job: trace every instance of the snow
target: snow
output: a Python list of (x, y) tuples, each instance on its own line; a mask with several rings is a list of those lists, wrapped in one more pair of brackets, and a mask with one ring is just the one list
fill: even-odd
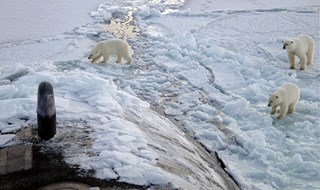
[[(76, 143), (64, 151), (66, 160), (69, 164), (96, 171), (95, 176), (101, 179), (113, 179), (139, 185), (155, 185), (177, 187), (184, 189), (228, 189), (220, 169), (212, 167), (213, 156), (203, 155), (198, 146), (190, 140), (189, 134), (210, 152), (215, 152), (224, 163), (228, 172), (242, 189), (320, 189), (320, 142), (319, 49), (319, 1), (313, 0), (303, 1), (250, 1), (246, 0), (210, 1), (206, 0), (172, 1), (114, 1), (110, 2), (94, 1), (52, 1), (49, 8), (46, 3), (34, 0), (23, 3), (7, 0), (2, 2), (0, 9), (0, 25), (5, 27), (0, 29), (0, 58), (1, 62), (0, 77), (0, 146), (7, 146), (16, 136), (10, 134), (36, 121), (37, 86), (43, 81), (49, 81), (54, 88), (57, 117), (60, 123), (71, 127), (59, 126), (57, 134), (51, 142), (53, 146), (62, 144), (61, 139), (75, 135), (76, 139), (82, 138), (80, 131), (90, 131), (89, 137), (92, 141), (89, 147), (83, 148)], [(87, 58), (89, 51), (100, 40), (109, 39), (113, 36), (106, 32), (104, 23), (109, 23), (111, 19), (124, 19), (128, 11), (133, 11), (136, 25), (140, 28), (141, 37), (127, 40), (135, 52), (132, 65), (116, 64), (113, 56), (108, 64), (90, 64)], [(315, 62), (304, 71), (290, 70), (286, 54), (282, 48), (282, 40), (306, 32), (316, 40)], [(279, 121), (270, 114), (271, 110), (267, 106), (269, 94), (286, 82), (296, 83), (301, 88), (301, 98), (294, 113)], [(88, 123), (85, 127), (67, 121), (80, 121)], [(151, 108), (163, 109), (164, 117)], [(28, 118), (27, 123), (20, 118)]]
[(17, 0), (3, 2), (0, 8), (0, 17), (1, 33), (0, 42), (14, 42), (25, 41), (28, 39), (32, 39), (42, 37), (46, 37), (66, 32), (71, 30), (75, 27), (81, 26), (93, 21), (89, 14), (90, 11), (96, 9), (99, 3), (104, 2), (101, 0), (88, 1), (84, 0), (74, 0), (70, 1), (60, 0), (52, 0), (44, 2), (43, 1), (35, 0), (23, 2), (23, 6), (16, 6), (22, 3), (21, 1)]
[(301, 1), (297, 0), (287, 1), (283, 1), (271, 0), (267, 2), (266, 2), (262, 0), (251, 1), (243, 0), (237, 1), (239, 0), (229, 0), (225, 2), (223, 2), (216, 0), (201, 0), (200, 2), (198, 1), (186, 1), (185, 9), (190, 9), (193, 11), (199, 11), (203, 12), (214, 11), (226, 11), (224, 10), (231, 11), (229, 10), (234, 11), (259, 10), (263, 10), (284, 9), (288, 8), (305, 7), (318, 6), (319, 2), (315, 0), (307, 0), (302, 3)]
[(4, 134), (6, 135), (1, 135), (0, 138), (0, 147), (4, 147), (4, 146), (8, 145), (9, 142), (13, 140), (16, 136), (17, 135), (11, 134)]

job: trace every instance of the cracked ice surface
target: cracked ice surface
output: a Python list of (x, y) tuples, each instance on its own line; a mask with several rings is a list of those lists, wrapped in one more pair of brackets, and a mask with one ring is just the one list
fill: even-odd
[[(55, 91), (57, 108), (57, 114), (61, 120), (70, 120), (81, 119), (87, 121), (91, 128), (90, 136), (93, 140), (91, 150), (95, 156), (90, 157), (85, 154), (67, 154), (66, 160), (71, 164), (79, 164), (82, 168), (95, 170), (97, 177), (104, 179), (113, 179), (141, 185), (166, 185), (170, 183), (171, 187), (180, 187), (184, 189), (210, 189), (214, 186), (218, 188), (227, 189), (228, 185), (220, 169), (212, 166), (215, 162), (214, 157), (202, 152), (198, 145), (189, 140), (184, 130), (209, 150), (217, 153), (226, 166), (226, 169), (243, 189), (319, 189), (319, 135), (320, 117), (319, 106), (319, 24), (319, 1), (268, 1), (229, 1), (225, 2), (200, 0), (201, 1), (147, 1), (116, 1), (104, 3), (90, 9), (90, 14), (73, 19), (85, 20), (88, 24), (79, 22), (70, 30), (69, 26), (53, 33), (45, 30), (26, 39), (23, 32), (17, 34), (23, 40), (17, 41), (10, 37), (1, 40), (0, 49), (1, 71), (0, 90), (0, 130), (8, 133), (24, 126), (16, 120), (14, 125), (7, 125), (8, 120), (17, 117), (25, 117), (35, 120), (36, 88), (41, 81), (46, 80), (52, 83)], [(137, 11), (133, 13), (136, 24), (140, 28), (142, 37), (128, 40), (135, 51), (133, 65), (115, 64), (115, 58), (111, 58), (109, 65), (90, 65), (87, 59), (88, 53), (97, 41), (112, 38), (111, 34), (105, 33), (103, 24), (115, 18), (122, 20), (133, 7)], [(315, 63), (308, 67), (306, 71), (290, 70), (286, 55), (282, 48), (282, 39), (306, 32), (316, 40)], [(279, 121), (271, 115), (267, 106), (268, 95), (284, 82), (295, 82), (301, 89), (301, 96), (296, 112)], [(162, 108), (165, 116), (160, 115), (149, 108)], [(0, 11), (0, 15), (5, 14), (21, 17), (7, 11)], [(65, 132), (63, 128), (58, 131), (57, 138)], [(17, 76), (16, 80), (9, 80), (7, 76)], [(168, 119), (174, 120), (182, 129), (178, 127)], [(39, 34), (49, 32), (44, 36)]]

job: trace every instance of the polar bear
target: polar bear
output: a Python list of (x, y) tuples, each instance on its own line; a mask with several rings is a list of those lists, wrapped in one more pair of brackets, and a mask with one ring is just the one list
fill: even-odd
[(300, 62), (300, 70), (304, 70), (306, 68), (306, 64), (309, 65), (313, 63), (314, 52), (315, 48), (315, 43), (313, 39), (310, 36), (306, 35), (301, 35), (299, 36), (294, 38), (288, 39), (283, 42), (283, 49), (287, 50), (288, 57), (290, 64), (290, 69), (295, 69), (295, 55), (299, 58)]
[(103, 63), (107, 63), (110, 55), (117, 55), (117, 58), (116, 63), (121, 63), (123, 57), (127, 62), (129, 65), (132, 61), (132, 56), (133, 52), (131, 48), (127, 42), (123, 40), (119, 39), (112, 39), (104, 41), (100, 42), (91, 50), (91, 54), (89, 55), (88, 59), (92, 59), (91, 63), (95, 63), (97, 61), (102, 57), (103, 57)]
[(285, 83), (272, 94), (270, 95), (268, 107), (271, 107), (272, 111), (271, 110), (271, 114), (275, 114), (277, 110), (277, 107), (280, 107), (280, 112), (277, 118), (279, 119), (283, 119), (286, 115), (288, 113), (290, 114), (294, 112), (295, 108), (300, 96), (300, 90), (298, 86), (292, 83)]

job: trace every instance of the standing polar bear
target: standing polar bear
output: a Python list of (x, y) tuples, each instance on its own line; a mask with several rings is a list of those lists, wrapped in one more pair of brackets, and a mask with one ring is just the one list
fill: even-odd
[(116, 63), (121, 63), (123, 57), (127, 62), (129, 65), (132, 61), (132, 56), (133, 52), (131, 48), (127, 42), (123, 40), (119, 39), (110, 39), (112, 40), (108, 40), (100, 42), (91, 50), (91, 54), (89, 55), (88, 59), (92, 59), (91, 63), (95, 63), (97, 61), (102, 57), (103, 59), (102, 63), (107, 63), (110, 55), (117, 55), (117, 58)]
[(272, 94), (270, 95), (268, 107), (272, 107), (272, 109), (271, 114), (275, 114), (277, 110), (278, 107), (280, 107), (280, 112), (277, 118), (279, 119), (283, 119), (286, 115), (288, 113), (290, 114), (294, 112), (295, 108), (300, 96), (300, 90), (298, 86), (292, 83), (286, 83), (279, 88)]
[(299, 58), (300, 62), (300, 70), (304, 70), (306, 66), (306, 64), (309, 65), (313, 63), (314, 52), (315, 48), (315, 43), (313, 39), (310, 36), (306, 35), (301, 35), (297, 37), (285, 40), (283, 43), (283, 49), (287, 50), (288, 57), (290, 64), (290, 69), (295, 69), (295, 55)]

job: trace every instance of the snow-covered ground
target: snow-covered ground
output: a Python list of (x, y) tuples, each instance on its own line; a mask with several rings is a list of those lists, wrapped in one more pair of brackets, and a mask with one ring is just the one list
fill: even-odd
[[(141, 185), (166, 185), (188, 189), (210, 189), (214, 187), (228, 190), (228, 185), (218, 168), (213, 168), (208, 155), (203, 156), (197, 145), (188, 140), (184, 130), (212, 153), (211, 157), (213, 161), (215, 151), (241, 189), (320, 189), (320, 94), (319, 24), (320, 4), (318, 0), (300, 1), (270, 1), (230, 0), (226, 2), (206, 0), (138, 1), (115, 1), (103, 3), (97, 0), (88, 2), (51, 1), (62, 12), (56, 11), (34, 0), (22, 4), (5, 0), (0, 7), (0, 62), (1, 66), (0, 85), (0, 147), (14, 142), (14, 135), (4, 135), (27, 125), (21, 118), (28, 118), (30, 123), (35, 123), (37, 85), (44, 80), (52, 83), (56, 97), (57, 115), (61, 123), (81, 120), (87, 123), (85, 129), (75, 124), (74, 128), (91, 131), (92, 145), (84, 150), (76, 146), (65, 150), (66, 161), (71, 164), (79, 164), (83, 168), (96, 170), (96, 176), (102, 179), (113, 179)], [(141, 32), (140, 37), (127, 39), (135, 51), (133, 65), (115, 64), (113, 58), (108, 65), (101, 64), (91, 65), (87, 59), (88, 53), (97, 41), (112, 38), (112, 34), (106, 32), (104, 23), (108, 23), (112, 19), (124, 20), (129, 11), (133, 11), (135, 22)], [(304, 71), (290, 70), (286, 54), (282, 47), (282, 39), (305, 33), (311, 35), (316, 41), (315, 62)], [(271, 110), (267, 107), (268, 95), (285, 82), (293, 82), (301, 88), (301, 97), (296, 111), (281, 121), (270, 115)], [(51, 142), (60, 144), (69, 129), (59, 126), (57, 135)], [(165, 117), (150, 109), (156, 108), (164, 111)], [(80, 12), (68, 11), (72, 7)], [(88, 152), (96, 156), (89, 156)]]

